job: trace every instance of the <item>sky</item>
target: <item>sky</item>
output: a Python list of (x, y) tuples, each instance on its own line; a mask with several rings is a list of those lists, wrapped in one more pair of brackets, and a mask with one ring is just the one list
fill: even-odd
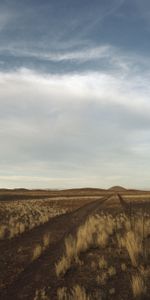
[(100, 187), (105, 188), (116, 185), (132, 188), (150, 189), (150, 43), (150, 0), (144, 0), (24, 0), (0, 0), (0, 187), (15, 188), (15, 187), (40, 188)]

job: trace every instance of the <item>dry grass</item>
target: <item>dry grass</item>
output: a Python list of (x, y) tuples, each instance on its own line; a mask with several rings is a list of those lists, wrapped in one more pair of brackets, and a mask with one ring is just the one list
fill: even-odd
[(96, 280), (98, 284), (103, 285), (105, 285), (106, 284), (108, 279), (108, 275), (106, 271), (102, 271), (102, 273), (101, 274), (97, 276)]
[(99, 260), (99, 268), (102, 269), (106, 269), (108, 265), (106, 260), (103, 255)]
[(70, 234), (65, 240), (65, 245), (66, 257), (68, 257), (71, 262), (76, 256), (76, 241)]
[(79, 287), (81, 286), (77, 285), (72, 289), (71, 295), (69, 300), (90, 300), (90, 297), (87, 295), (85, 290), (84, 287)]
[[(148, 269), (142, 269), (141, 264), (143, 257), (143, 238), (146, 238), (149, 234), (150, 219), (148, 214), (147, 214), (144, 225), (144, 235), (143, 232), (143, 222), (141, 218), (139, 221), (139, 216), (138, 214), (134, 216), (134, 221), (132, 224), (130, 217), (122, 213), (114, 217), (107, 213), (102, 213), (99, 215), (95, 215), (88, 218), (83, 225), (79, 227), (75, 237), (69, 235), (65, 242), (65, 252), (56, 265), (56, 273), (58, 277), (61, 275), (65, 275), (68, 270), (74, 265), (80, 264), (81, 268), (80, 259), (84, 257), (84, 255), (88, 254), (88, 250), (93, 251), (89, 253), (93, 253), (98, 250), (105, 254), (94, 259), (92, 254), (90, 262), (91, 271), (95, 273), (95, 277), (97, 284), (101, 287), (108, 285), (108, 289), (105, 296), (112, 297), (117, 293), (116, 286), (112, 287), (108, 284), (114, 280), (115, 283), (120, 273), (117, 266), (118, 265), (112, 266), (112, 258), (116, 252), (118, 256), (118, 260), (122, 259), (119, 255), (123, 255), (124, 262), (118, 261), (121, 269), (128, 282), (130, 271), (132, 275), (131, 286), (133, 292), (133, 296), (138, 298), (141, 295), (145, 293), (149, 277)], [(79, 298), (68, 298), (73, 296), (73, 290), (69, 296), (65, 288), (63, 296), (63, 298), (57, 298), (60, 299), (81, 299)], [(106, 251), (111, 258), (111, 263), (109, 267), (109, 256), (107, 261), (106, 258)], [(108, 249), (113, 249), (114, 253), (110, 254), (112, 250)], [(99, 299), (98, 297), (93, 299)], [(113, 248), (110, 247), (111, 244)]]
[[(95, 197), (91, 198), (87, 196), (79, 197), (81, 196), (76, 196), (67, 198), (67, 197), (61, 195), (58, 197), (47, 199), (35, 199), (17, 200), (12, 200), (0, 201), (0, 239), (10, 239), (19, 235), (26, 231), (28, 231), (35, 227), (45, 223), (55, 216), (71, 211), (80, 207), (84, 204), (91, 202)], [(20, 197), (24, 195), (21, 193)], [(9, 195), (8, 198), (9, 200)]]
[(49, 233), (45, 233), (43, 237), (43, 248), (44, 250), (49, 246), (50, 242), (50, 234)]
[(98, 236), (97, 234), (97, 244), (102, 247), (105, 248), (108, 242), (109, 235), (108, 234), (106, 231), (102, 231)]
[(139, 273), (135, 273), (137, 274), (132, 275), (131, 285), (132, 287), (133, 295), (135, 298), (139, 298), (141, 295), (145, 294), (146, 290), (146, 289), (143, 278)]
[(62, 288), (58, 288), (57, 292), (57, 296), (58, 300), (90, 300), (90, 297), (87, 295), (85, 290), (84, 287), (82, 287), (78, 285), (74, 286), (70, 292), (67, 292), (67, 288), (63, 287)]
[(4, 239), (7, 229), (7, 226), (5, 225), (1, 225), (0, 230), (0, 239)]
[(120, 227), (122, 228), (124, 233), (121, 235), (117, 233), (116, 238), (117, 236), (118, 244), (119, 248), (125, 248), (127, 251), (130, 258), (131, 262), (134, 267), (138, 267), (141, 257), (147, 256), (149, 251), (149, 250), (146, 246), (145, 241), (149, 235), (150, 233), (150, 218), (149, 214), (142, 215), (144, 214), (140, 213), (138, 214), (134, 214), (134, 218), (132, 215), (132, 219), (125, 216), (122, 219), (122, 223), (120, 223)]
[(42, 246), (41, 244), (37, 244), (34, 248), (32, 252), (32, 261), (37, 259), (37, 258), (41, 256), (41, 255), (48, 247), (50, 243), (50, 235), (49, 233), (45, 233), (43, 237)]
[[(56, 272), (57, 276), (61, 275), (62, 274), (64, 275), (73, 262), (80, 262), (79, 255), (80, 257), (80, 253), (86, 252), (89, 248), (94, 247), (103, 247), (103, 248), (107, 245), (109, 237), (113, 232), (114, 228), (114, 222), (111, 216), (101, 216), (95, 215), (97, 216), (92, 216), (81, 226), (80, 226), (74, 239), (71, 235), (65, 241), (65, 255), (57, 262), (56, 267)], [(109, 226), (106, 226), (108, 222)], [(64, 271), (63, 269), (64, 266)]]
[(67, 300), (68, 299), (67, 292), (67, 288), (65, 287), (61, 287), (63, 288), (58, 288), (57, 291), (57, 299), (60, 300)]
[(122, 243), (123, 245), (127, 250), (133, 266), (137, 266), (138, 265), (139, 257), (142, 252), (142, 243), (141, 239), (137, 237), (133, 231), (128, 231), (130, 232), (127, 232), (122, 240)]
[(109, 293), (110, 295), (114, 295), (115, 293), (115, 288), (111, 288), (110, 290), (109, 288)]
[(50, 300), (50, 299), (46, 294), (45, 290), (43, 289), (39, 289), (41, 290), (36, 290), (35, 295), (33, 299), (34, 300)]
[(68, 210), (67, 208), (63, 208), (62, 202), (58, 201), (46, 200), (23, 200), (19, 201), (17, 200), (12, 201), (0, 202), (0, 229), (0, 239), (10, 239), (21, 234), (26, 231), (28, 231), (35, 227), (45, 223), (51, 218), (56, 216), (67, 212)]
[(113, 276), (117, 275), (116, 274), (116, 268), (112, 266), (111, 265), (108, 269), (108, 273), (110, 277)]
[(38, 246), (37, 244), (33, 250), (32, 260), (36, 260), (37, 258), (41, 256), (42, 252), (42, 247), (39, 243)]
[(121, 269), (124, 273), (127, 269), (127, 267), (125, 263), (122, 263), (121, 265)]
[(55, 268), (57, 277), (58, 277), (65, 274), (69, 269), (71, 266), (71, 262), (69, 258), (64, 255), (65, 256), (62, 256), (60, 260), (55, 264)]

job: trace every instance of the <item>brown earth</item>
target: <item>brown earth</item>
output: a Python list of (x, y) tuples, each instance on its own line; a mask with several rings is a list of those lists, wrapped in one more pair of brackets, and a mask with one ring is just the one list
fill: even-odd
[[(77, 228), (83, 223), (84, 223), (87, 217), (97, 212), (106, 211), (111, 212), (111, 214), (116, 214), (120, 212), (125, 212), (129, 214), (131, 210), (131, 200), (125, 200), (120, 196), (115, 193), (110, 192), (105, 192), (101, 190), (94, 190), (93, 195), (105, 195), (104, 197), (94, 201), (90, 200), (90, 203), (86, 204), (72, 212), (54, 218), (45, 224), (37, 227), (30, 231), (25, 233), (18, 237), (11, 240), (0, 242), (1, 257), (0, 264), (1, 271), (0, 276), (2, 282), (1, 289), (0, 299), (7, 300), (17, 300), (21, 299), (26, 300), (32, 300), (34, 297), (36, 289), (46, 288), (52, 300), (57, 299), (56, 292), (58, 287), (63, 286), (67, 284), (68, 288), (72, 286), (73, 282), (82, 282), (86, 287), (86, 276), (91, 277), (91, 286), (87, 288), (92, 292), (92, 274), (87, 267), (87, 273), (83, 273), (76, 270), (70, 270), (66, 277), (58, 279), (55, 272), (55, 264), (64, 251), (64, 239), (70, 234), (75, 235)], [(31, 261), (31, 250), (35, 244), (41, 243), (43, 235), (48, 232), (50, 233), (51, 239), (50, 246), (39, 258), (34, 261)], [(126, 286), (124, 286), (123, 276), (119, 284), (120, 284), (120, 291), (123, 290), (127, 294)], [(89, 189), (83, 192), (82, 189), (77, 190), (77, 195), (89, 195)], [(75, 191), (73, 189), (68, 191), (64, 191), (63, 196), (75, 195)], [(139, 204), (139, 202), (135, 201), (133, 205), (135, 210)], [(55, 192), (51, 192), (53, 196), (60, 195), (57, 191)], [(34, 195), (30, 193), (31, 198), (37, 196), (34, 191)], [(84, 259), (88, 262), (88, 252)], [(8, 192), (6, 192), (6, 196), (2, 198), (9, 197)], [(47, 192), (43, 196), (48, 196)], [(91, 188), (90, 190), (90, 196), (92, 193)], [(147, 206), (149, 209), (149, 200)], [(125, 195), (128, 191), (124, 191)], [(23, 195), (21, 190), (21, 195)], [(109, 299), (114, 299), (113, 297)]]

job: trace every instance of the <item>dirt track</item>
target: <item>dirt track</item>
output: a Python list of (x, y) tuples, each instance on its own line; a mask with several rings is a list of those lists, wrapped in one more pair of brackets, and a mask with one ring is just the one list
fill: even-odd
[[(105, 209), (106, 207), (105, 202), (109, 203), (110, 195), (107, 195), (103, 198), (95, 201), (80, 208), (75, 211), (65, 215), (59, 216), (51, 220), (44, 225), (34, 229), (31, 233), (27, 233), (18, 239), (12, 241), (8, 243), (7, 247), (7, 251), (12, 253), (10, 255), (15, 257), (11, 260), (14, 264), (13, 272), (14, 272), (17, 264), (17, 258), (20, 254), (15, 251), (21, 246), (25, 250), (27, 246), (31, 247), (35, 242), (40, 241), (40, 237), (46, 232), (49, 232), (52, 237), (52, 241), (49, 248), (45, 251), (41, 257), (35, 261), (31, 263), (27, 263), (28, 257), (25, 257), (25, 262), (22, 267), (18, 262), (18, 268), (22, 268), (20, 273), (12, 282), (8, 282), (7, 288), (2, 291), (0, 299), (32, 299), (34, 295), (36, 288), (48, 286), (53, 286), (53, 299), (55, 299), (55, 285), (57, 288), (57, 282), (54, 269), (55, 263), (60, 256), (63, 252), (64, 242), (65, 237), (70, 233), (74, 234), (79, 225), (90, 215), (94, 213), (100, 209)], [(1, 246), (2, 251), (4, 250), (2, 244)]]
[(64, 249), (64, 239), (69, 233), (74, 234), (80, 224), (82, 224), (88, 216), (102, 209), (105, 210), (112, 210), (112, 202), (115, 210), (113, 211), (124, 210), (124, 208), (121, 200), (116, 193), (112, 195), (107, 195), (103, 198), (95, 201), (80, 208), (72, 212), (65, 215), (60, 216), (53, 219), (44, 225), (34, 229), (31, 233), (26, 234), (17, 241), (18, 245), (17, 246), (15, 241), (10, 242), (8, 247), (11, 247), (11, 255), (17, 255), (14, 259), (14, 268), (17, 263), (17, 256), (18, 254), (14, 252), (20, 245), (23, 247), (31, 247), (34, 242), (40, 240), (40, 238), (44, 232), (50, 232), (52, 239), (50, 246), (37, 260), (27, 264), (27, 262), (25, 263), (24, 268), (17, 277), (16, 276), (10, 285), (9, 282), (7, 288), (2, 291), (0, 299), (7, 300), (17, 299), (32, 300), (35, 294), (35, 290), (45, 287), (50, 287), (50, 291), (51, 299), (56, 299), (56, 290), (60, 283), (56, 278), (55, 269), (55, 264), (58, 259), (62, 254)]

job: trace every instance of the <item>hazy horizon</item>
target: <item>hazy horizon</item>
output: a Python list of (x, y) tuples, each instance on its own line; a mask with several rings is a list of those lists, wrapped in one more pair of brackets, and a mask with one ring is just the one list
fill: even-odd
[(150, 89), (149, 84), (150, 76), (150, 32), (149, 28), (150, 20), (150, 3), (146, 0), (101, 0), (86, 1), (72, 0), (57, 1), (51, 0), (30, 0), (25, 1), (11, 0), (1, 0), (0, 5), (0, 151), (0, 188), (42, 188), (55, 189), (81, 187), (86, 186), (107, 188), (117, 185), (138, 189), (150, 189)]
[(19, 190), (36, 191), (55, 191), (75, 190), (84, 190), (88, 189), (95, 190), (111, 190), (116, 189), (117, 191), (117, 187), (119, 192), (122, 190), (126, 191), (135, 190), (143, 192), (149, 192), (150, 190), (150, 189), (141, 189), (139, 188), (137, 189), (133, 187), (115, 186), (109, 186), (105, 187), (97, 186), (90, 187), (92, 186), (79, 186), (81, 187), (76, 186), (76, 187), (65, 188), (61, 187), (63, 188), (42, 188), (38, 187), (33, 188), (21, 187), (4, 188), (0, 188), (0, 190), (16, 191)]

